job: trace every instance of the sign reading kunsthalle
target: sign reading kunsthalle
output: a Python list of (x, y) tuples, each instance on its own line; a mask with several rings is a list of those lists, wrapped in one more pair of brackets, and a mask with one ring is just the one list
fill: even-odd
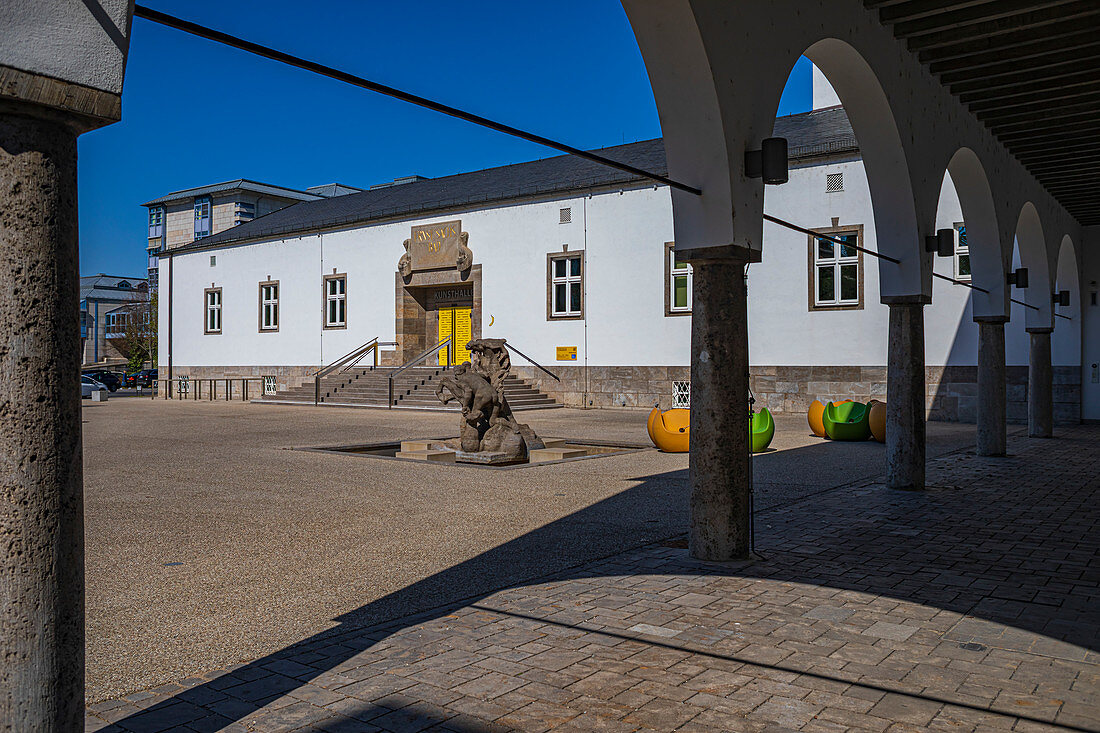
[(413, 271), (451, 267), (455, 267), (458, 256), (461, 236), (461, 220), (435, 224), (413, 226), (408, 251), (410, 259), (410, 264)]

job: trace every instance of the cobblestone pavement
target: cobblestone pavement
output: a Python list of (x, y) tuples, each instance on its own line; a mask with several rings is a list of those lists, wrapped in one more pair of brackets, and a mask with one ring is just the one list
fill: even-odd
[(693, 561), (677, 541), (651, 545), (552, 576), (384, 625), (327, 631), (264, 658), (88, 707), (88, 731), (424, 731), (761, 731), (985, 731), (1100, 730), (1100, 504), (1100, 426), (1061, 429), (1055, 441), (1011, 437), (1009, 458), (983, 459), (962, 451), (930, 461), (927, 492), (894, 492), (868, 479), (762, 511), (757, 517), (759, 561), (718, 564)]

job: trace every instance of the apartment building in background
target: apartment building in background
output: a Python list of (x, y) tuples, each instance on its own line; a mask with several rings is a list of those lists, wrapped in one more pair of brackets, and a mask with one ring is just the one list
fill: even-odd
[(361, 189), (336, 183), (312, 187), (303, 191), (244, 179), (230, 181), (176, 191), (154, 199), (143, 204), (148, 211), (148, 237), (147, 244), (149, 288), (157, 290), (159, 257), (162, 252), (182, 246), (294, 204), (357, 192)]

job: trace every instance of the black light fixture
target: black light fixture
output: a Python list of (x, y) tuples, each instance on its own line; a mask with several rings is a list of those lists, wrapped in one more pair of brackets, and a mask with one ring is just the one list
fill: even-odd
[(955, 229), (941, 229), (933, 236), (925, 236), (925, 250), (928, 252), (933, 252), (937, 254), (941, 257), (950, 257), (954, 255), (954, 241)]
[(1007, 274), (1006, 279), (1007, 283), (1014, 286), (1019, 289), (1024, 289), (1028, 288), (1028, 268), (1019, 268), (1014, 271)]
[(762, 178), (765, 185), (779, 185), (788, 182), (788, 146), (786, 138), (776, 137), (762, 139), (760, 150), (746, 151), (745, 156), (745, 176), (751, 178)]
[(1067, 290), (1061, 290), (1053, 293), (1053, 305), (1068, 306), (1070, 305), (1070, 292)]

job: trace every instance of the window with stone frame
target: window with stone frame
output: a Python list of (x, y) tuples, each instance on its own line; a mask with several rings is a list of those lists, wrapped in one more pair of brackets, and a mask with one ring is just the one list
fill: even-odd
[(324, 306), (323, 323), (325, 329), (341, 329), (347, 327), (346, 295), (347, 274), (333, 274), (324, 277)]
[(848, 227), (835, 227), (813, 230), (819, 234), (827, 235), (830, 239), (825, 239), (812, 234), (809, 239), (809, 310), (861, 309), (863, 305), (863, 255), (856, 247), (862, 247), (862, 225)]
[(971, 262), (966, 233), (966, 228), (964, 223), (956, 223), (954, 226), (955, 231), (954, 268), (954, 278), (961, 281), (968, 282), (972, 280), (971, 269)]
[(582, 319), (584, 302), (584, 250), (549, 254), (547, 262), (547, 312), (548, 320)]
[(259, 284), (259, 331), (264, 332), (275, 332), (279, 330), (279, 281), (268, 281)]
[(204, 334), (220, 334), (222, 331), (222, 288), (209, 288), (204, 291), (205, 311)]
[(678, 257), (674, 247), (674, 243), (670, 242), (665, 245), (665, 316), (690, 315), (692, 308), (692, 290), (693, 270), (691, 265)]

